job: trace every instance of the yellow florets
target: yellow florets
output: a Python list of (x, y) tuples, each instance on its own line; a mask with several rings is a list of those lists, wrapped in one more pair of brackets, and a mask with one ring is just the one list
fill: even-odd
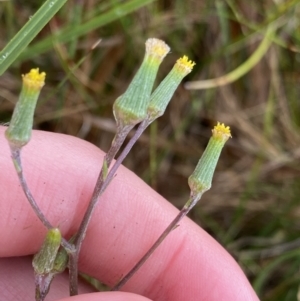
[(179, 64), (185, 65), (185, 66), (190, 68), (192, 69), (196, 63), (191, 60), (190, 61), (186, 55), (182, 56), (184, 57), (178, 59), (177, 62)]
[(184, 57), (178, 59), (176, 62), (176, 70), (178, 70), (186, 75), (191, 72), (195, 64), (196, 63), (191, 60), (190, 61), (186, 55), (182, 56)]
[(146, 52), (149, 56), (153, 56), (158, 58), (159, 60), (163, 60), (163, 59), (170, 50), (170, 47), (163, 41), (155, 38), (151, 38), (146, 41)]
[(224, 123), (219, 123), (219, 121), (212, 131), (213, 135), (213, 137), (221, 139), (225, 141), (227, 141), (231, 136), (232, 138), (230, 128), (229, 126), (225, 126)]
[(24, 75), (22, 75), (23, 79), (23, 84), (27, 86), (27, 88), (33, 89), (35, 90), (39, 90), (44, 86), (45, 82), (46, 73), (44, 72), (39, 73), (39, 69), (37, 68), (35, 69), (31, 69), (30, 72)]

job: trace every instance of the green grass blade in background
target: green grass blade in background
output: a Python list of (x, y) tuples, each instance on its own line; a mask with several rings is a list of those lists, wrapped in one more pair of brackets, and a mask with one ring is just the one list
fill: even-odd
[[(55, 35), (55, 41), (64, 43), (72, 40), (90, 32), (95, 29), (117, 20), (126, 15), (156, 0), (133, 0), (122, 4), (117, 7), (113, 8), (107, 12), (95, 17), (87, 22), (75, 27), (67, 27), (63, 28), (60, 32)], [(53, 38), (54, 37), (50, 36), (28, 48), (20, 57), (20, 59), (28, 59), (32, 57), (45, 52), (51, 49), (53, 45)]]
[(187, 82), (185, 86), (188, 89), (203, 89), (214, 88), (220, 86), (226, 85), (233, 82), (237, 80), (251, 70), (262, 58), (265, 55), (272, 43), (272, 38), (275, 34), (274, 29), (270, 24), (266, 31), (266, 33), (261, 43), (250, 57), (243, 63), (234, 70), (225, 75), (217, 78), (199, 81)]
[(66, 2), (68, 0), (47, 0), (33, 16), (29, 20), (0, 53), (0, 75), (2, 75), (28, 45), (43, 28), (56, 13)]
[(266, 266), (264, 268), (253, 283), (254, 288), (258, 295), (261, 295), (262, 293), (263, 288), (267, 280), (274, 272), (274, 270), (284, 262), (296, 258), (294, 257), (299, 258), (300, 254), (300, 253), (299, 249), (297, 249), (283, 254), (273, 260)]

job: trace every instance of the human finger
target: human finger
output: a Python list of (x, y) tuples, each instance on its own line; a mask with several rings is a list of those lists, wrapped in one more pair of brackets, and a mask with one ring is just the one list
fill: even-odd
[[(102, 198), (93, 217), (85, 239), (80, 259), (80, 267), (82, 271), (88, 273), (111, 286), (116, 282), (136, 263), (175, 216), (178, 211), (131, 172), (122, 167)], [(157, 300), (221, 300), (258, 300), (241, 269), (229, 254), (213, 239), (204, 231), (186, 217), (141, 269), (123, 289)], [(62, 232), (68, 235), (76, 232), (92, 192), (104, 155), (96, 147), (73, 137), (49, 133), (35, 132), (29, 145), (24, 148), (24, 168), (30, 186), (44, 213), (54, 225), (60, 225)], [(5, 224), (0, 227), (0, 231), (9, 225), (15, 238), (12, 243), (6, 234), (0, 232), (7, 244), (2, 254), (19, 255), (30, 254), (36, 251), (40, 245), (45, 232), (26, 202), (20, 189), (15, 189), (5, 194), (4, 211), (9, 213)], [(13, 176), (13, 167), (4, 162), (9, 154), (7, 149), (4, 157), (0, 158), (0, 164), (4, 164), (7, 172), (5, 177), (1, 179), (2, 191), (6, 186), (17, 187), (16, 176)]]

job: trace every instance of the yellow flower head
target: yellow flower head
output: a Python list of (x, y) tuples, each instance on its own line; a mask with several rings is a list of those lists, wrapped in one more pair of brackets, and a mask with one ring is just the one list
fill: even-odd
[(224, 123), (219, 123), (219, 121), (212, 131), (214, 139), (215, 138), (220, 139), (226, 141), (230, 138), (232, 137), (231, 134), (230, 128), (229, 126), (225, 126)]
[(195, 64), (196, 63), (188, 59), (188, 58), (185, 54), (183, 57), (178, 59), (175, 64), (176, 70), (186, 75), (191, 72)]
[(30, 141), (33, 123), (33, 118), (36, 105), (40, 92), (45, 83), (45, 78), (46, 74), (44, 72), (40, 73), (38, 68), (32, 69), (28, 74), (22, 75), (23, 79), (22, 89), (20, 94), (19, 99), (15, 107), (12, 118), (10, 124), (5, 133), (5, 135), (11, 147), (15, 149), (20, 149)]
[(45, 82), (46, 73), (44, 72), (39, 73), (39, 69), (37, 68), (35, 69), (31, 69), (30, 72), (24, 75), (22, 75), (23, 79), (23, 82), (24, 86), (27, 86), (27, 88), (35, 90), (39, 90), (44, 86)]
[(212, 131), (212, 135), (207, 146), (194, 171), (189, 178), (188, 182), (191, 189), (191, 195), (195, 196), (197, 195), (201, 195), (211, 187), (213, 175), (222, 150), (227, 140), (231, 137), (230, 128), (218, 122)]

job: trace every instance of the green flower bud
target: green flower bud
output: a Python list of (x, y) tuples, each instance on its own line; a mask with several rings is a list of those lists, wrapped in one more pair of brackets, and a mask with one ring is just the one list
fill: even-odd
[(69, 258), (67, 251), (62, 247), (61, 246), (54, 261), (53, 267), (51, 272), (54, 274), (58, 274), (63, 272), (66, 268), (68, 266), (68, 262)]
[(33, 123), (33, 118), (36, 105), (39, 94), (41, 89), (44, 85), (45, 78), (46, 74), (43, 72), (39, 74), (39, 69), (33, 69), (27, 74), (23, 75), (23, 82), (22, 89), (20, 94), (19, 99), (14, 110), (12, 118), (8, 128), (5, 133), (5, 135), (11, 146), (19, 149), (28, 143), (30, 139)]
[(33, 267), (36, 274), (42, 275), (49, 274), (53, 269), (54, 262), (56, 258), (60, 246), (61, 240), (61, 233), (59, 229), (58, 228), (54, 228), (49, 230), (44, 241), (42, 246), (39, 252), (34, 256), (33, 261)]
[[(54, 262), (52, 272), (55, 275), (63, 272), (66, 268), (68, 266), (69, 256), (65, 248), (61, 246), (59, 249)], [(75, 235), (70, 238), (69, 243), (73, 244), (76, 236)]]
[(191, 61), (189, 61), (187, 56), (183, 56), (182, 58), (178, 59), (176, 63), (173, 68), (151, 95), (150, 102), (148, 108), (148, 117), (150, 122), (151, 122), (164, 114), (165, 110), (173, 95), (175, 91), (184, 77), (191, 72), (195, 63)]
[(147, 109), (155, 78), (160, 64), (170, 49), (166, 42), (153, 38), (146, 41), (146, 53), (141, 66), (124, 94), (116, 99), (113, 109), (115, 118), (118, 125), (122, 127), (129, 125), (133, 126), (144, 120), (147, 116)]
[(188, 181), (191, 191), (191, 196), (200, 195), (210, 189), (214, 172), (222, 149), (226, 141), (231, 137), (230, 128), (222, 124), (218, 123), (212, 131), (212, 135), (206, 148), (195, 169), (191, 176), (189, 177)]
[[(53, 270), (59, 254), (60, 245), (61, 241), (61, 234), (59, 228), (53, 228), (48, 231), (45, 239), (41, 248), (39, 252), (34, 256), (32, 264), (34, 269), (35, 275), (35, 294), (36, 300), (44, 300), (50, 288), (51, 283), (56, 273)], [(61, 260), (58, 261), (61, 262)]]
[[(60, 231), (56, 228), (48, 231), (47, 235), (40, 252), (34, 257), (33, 264), (35, 272), (35, 285), (36, 287), (35, 292), (36, 300), (44, 300), (49, 291), (51, 284), (53, 280), (56, 275), (61, 273), (65, 270), (68, 265), (69, 255), (64, 247), (60, 246), (61, 236)], [(73, 243), (75, 236), (73, 236), (68, 242)]]

